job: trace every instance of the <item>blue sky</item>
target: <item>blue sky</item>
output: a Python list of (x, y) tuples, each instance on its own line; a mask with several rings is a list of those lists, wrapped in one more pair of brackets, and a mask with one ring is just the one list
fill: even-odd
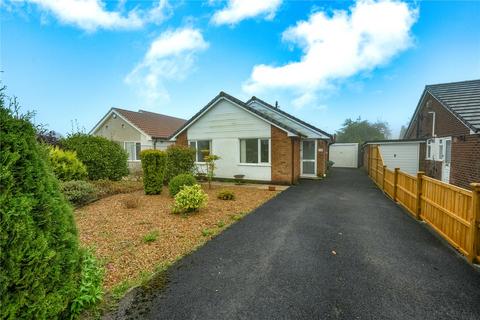
[(372, 121), (383, 120), (389, 122), (395, 138), (401, 126), (409, 121), (425, 85), (430, 84), (480, 78), (480, 1), (428, 1), (414, 2), (388, 1), (286, 1), (276, 0), (254, 1), (114, 1), (88, 0), (82, 3), (75, 0), (0, 1), (1, 21), (1, 76), (9, 94), (18, 96), (25, 109), (37, 111), (35, 121), (63, 134), (71, 131), (71, 121), (75, 119), (88, 131), (112, 107), (121, 107), (133, 110), (143, 109), (184, 118), (190, 117), (222, 90), (244, 100), (254, 95), (272, 103), (278, 100), (281, 108), (331, 133), (338, 129), (346, 118), (361, 117)]

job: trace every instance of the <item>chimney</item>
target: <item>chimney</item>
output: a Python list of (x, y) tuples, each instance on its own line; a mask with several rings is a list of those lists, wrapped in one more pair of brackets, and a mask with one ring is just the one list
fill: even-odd
[(278, 101), (276, 101), (275, 104), (275, 108), (278, 109), (279, 107)]

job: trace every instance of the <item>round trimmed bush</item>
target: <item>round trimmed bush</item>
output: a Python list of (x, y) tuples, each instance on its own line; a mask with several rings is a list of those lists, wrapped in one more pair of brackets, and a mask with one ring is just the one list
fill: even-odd
[(80, 278), (80, 256), (77, 233), (71, 207), (60, 192), (59, 185), (50, 167), (47, 150), (37, 142), (34, 128), (28, 116), (18, 116), (5, 106), (5, 94), (0, 89), (0, 226), (0, 319), (47, 319), (68, 318), (69, 306), (77, 295)]
[(181, 174), (194, 173), (195, 165), (195, 151), (193, 148), (177, 145), (171, 145), (166, 149), (167, 157), (167, 161), (165, 175), (165, 179), (167, 183), (173, 178)]
[(128, 155), (126, 151), (117, 143), (103, 137), (95, 136), (79, 133), (70, 136), (60, 142), (64, 149), (75, 151), (79, 160), (87, 167), (88, 175), (89, 179), (93, 180), (106, 179), (117, 181), (128, 174), (128, 167), (127, 163)]
[(197, 211), (206, 205), (208, 200), (208, 196), (202, 189), (200, 185), (196, 184), (191, 186), (184, 186), (176, 195), (174, 199), (173, 213), (188, 213)]
[(85, 179), (87, 176), (87, 171), (86, 167), (77, 157), (76, 153), (73, 151), (63, 150), (57, 147), (49, 147), (50, 163), (55, 174), (58, 179), (62, 181), (81, 180)]
[(192, 174), (181, 174), (176, 176), (170, 181), (169, 186), (169, 192), (172, 197), (173, 197), (185, 186), (189, 186), (197, 184), (197, 182), (195, 178)]
[(223, 200), (233, 200), (235, 199), (235, 195), (233, 191), (229, 190), (222, 190), (224, 191), (220, 191), (217, 195), (217, 198)]

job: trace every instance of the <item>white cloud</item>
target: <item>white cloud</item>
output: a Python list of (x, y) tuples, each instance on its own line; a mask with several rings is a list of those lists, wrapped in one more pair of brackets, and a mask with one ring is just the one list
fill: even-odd
[(283, 0), (229, 0), (227, 6), (221, 10), (216, 12), (215, 13), (212, 18), (212, 22), (217, 25), (227, 24), (232, 25), (237, 23), (243, 20), (261, 15), (265, 15), (266, 19), (272, 19), (274, 16), (276, 11)]
[(209, 45), (204, 39), (200, 30), (187, 27), (185, 28), (167, 31), (163, 33), (152, 42), (149, 49), (142, 60), (125, 78), (126, 83), (136, 86), (140, 93), (146, 100), (146, 104), (152, 104), (156, 102), (160, 99), (169, 99), (168, 93), (163, 83), (168, 80), (182, 80), (190, 73), (194, 65), (197, 53), (206, 49)]
[(297, 97), (293, 102), (298, 108), (315, 100), (318, 91), (332, 86), (333, 81), (347, 78), (364, 71), (369, 71), (390, 61), (394, 56), (412, 45), (411, 28), (418, 16), (418, 10), (410, 7), (405, 3), (400, 1), (386, 0), (375, 1), (371, 0), (358, 0), (348, 11), (335, 11), (330, 17), (324, 12), (314, 12), (307, 21), (302, 21), (284, 31), (283, 40), (299, 46), (302, 50), (302, 55), (299, 61), (288, 63), (282, 66), (258, 65), (254, 66), (250, 79), (244, 84), (243, 89), (249, 93), (256, 93), (269, 89), (291, 89)]
[[(23, 0), (25, 2), (37, 5), (43, 11), (53, 14), (61, 23), (73, 25), (87, 31), (92, 32), (100, 28), (105, 29), (134, 29), (143, 27), (147, 23), (159, 23), (165, 19), (169, 6), (167, 0), (160, 0), (154, 5), (147, 10), (135, 8), (125, 13), (118, 11), (108, 11), (101, 0)], [(118, 7), (123, 7), (122, 2)]]

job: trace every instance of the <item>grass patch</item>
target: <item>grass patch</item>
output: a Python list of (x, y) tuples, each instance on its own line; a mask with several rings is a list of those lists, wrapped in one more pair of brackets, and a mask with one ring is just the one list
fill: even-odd
[(202, 234), (205, 238), (206, 237), (213, 235), (215, 232), (213, 230), (206, 228), (202, 230)]
[(153, 242), (157, 240), (159, 235), (159, 231), (157, 230), (155, 230), (151, 231), (143, 236), (143, 242), (145, 243), (149, 243)]

